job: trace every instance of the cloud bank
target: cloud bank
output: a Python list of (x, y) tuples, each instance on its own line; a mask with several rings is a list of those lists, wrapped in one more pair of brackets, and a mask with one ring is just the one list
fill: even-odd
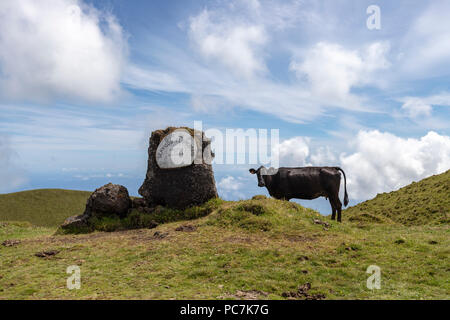
[(34, 101), (45, 101), (53, 99), (67, 100), (72, 99), (106, 102), (110, 101), (119, 94), (121, 71), (126, 58), (127, 44), (122, 27), (111, 14), (99, 11), (76, 0), (42, 0), (38, 1), (28, 0), (6, 0), (0, 2), (0, 98)]

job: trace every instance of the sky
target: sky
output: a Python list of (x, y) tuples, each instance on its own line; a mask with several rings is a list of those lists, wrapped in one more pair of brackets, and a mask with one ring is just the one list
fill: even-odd
[[(256, 0), (212, 1), (20, 0), (2, 0), (0, 4), (0, 194), (38, 188), (57, 188), (91, 190), (109, 182), (123, 184), (134, 196), (145, 178), (148, 140), (152, 131), (170, 126), (193, 126), (194, 121), (202, 121), (204, 130), (249, 129), (278, 129), (280, 142), (278, 151), (280, 166), (341, 166), (346, 173), (350, 205), (372, 198), (378, 193), (389, 192), (428, 176), (450, 169), (450, 26), (448, 1), (329, 1), (306, 0), (284, 1)], [(245, 199), (257, 194), (268, 194), (265, 188), (258, 188), (256, 177), (249, 174), (248, 169), (259, 165), (215, 164), (214, 169), (219, 196), (228, 200)], [(324, 199), (298, 201), (327, 215), (331, 209)]]

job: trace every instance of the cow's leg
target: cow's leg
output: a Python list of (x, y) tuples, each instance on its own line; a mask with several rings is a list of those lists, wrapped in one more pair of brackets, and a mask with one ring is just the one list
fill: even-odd
[(336, 211), (332, 201), (330, 197), (329, 200), (331, 206), (332, 212), (331, 219), (334, 220), (335, 220), (336, 215)]
[(340, 222), (341, 222), (341, 212), (342, 204), (338, 197), (337, 196), (337, 201), (335, 202), (337, 202), (336, 206), (337, 214), (337, 221)]
[(330, 197), (330, 200), (331, 198), (335, 209), (336, 212), (337, 210), (337, 221), (340, 222), (341, 222), (341, 212), (342, 204), (339, 198), (337, 193), (335, 196)]

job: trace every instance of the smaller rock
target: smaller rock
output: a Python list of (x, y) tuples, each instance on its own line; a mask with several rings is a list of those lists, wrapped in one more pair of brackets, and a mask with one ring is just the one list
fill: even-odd
[(140, 212), (140, 213), (149, 214), (153, 213), (155, 210), (155, 206), (153, 206), (147, 202), (144, 198), (133, 198), (132, 201), (132, 209), (134, 209)]
[(6, 240), (1, 244), (6, 247), (11, 247), (19, 244), (22, 242), (19, 240)]
[(168, 232), (164, 232), (156, 231), (153, 235), (154, 238), (157, 239), (162, 239), (168, 236), (169, 233)]
[(197, 227), (192, 225), (183, 225), (178, 227), (174, 230), (176, 231), (191, 232), (198, 230), (197, 229)]
[(317, 219), (313, 219), (313, 221), (315, 224), (319, 224), (324, 226), (325, 228), (329, 228), (330, 226), (331, 225), (327, 222)]
[(306, 256), (301, 256), (296, 259), (299, 261), (306, 261), (310, 259)]
[(261, 296), (266, 297), (270, 294), (269, 293), (259, 290), (237, 290), (233, 297), (236, 298), (246, 300), (261, 300)]
[(88, 200), (86, 205), (86, 209), (84, 213), (89, 216), (95, 216), (99, 217), (116, 215), (120, 217), (125, 217), (132, 205), (132, 202), (129, 196), (128, 190), (123, 186), (115, 184), (109, 183), (95, 190), (91, 195)]
[(35, 256), (40, 257), (46, 258), (47, 257), (53, 256), (59, 253), (59, 250), (46, 250), (48, 251), (44, 251), (36, 253)]
[(89, 216), (85, 214), (81, 215), (75, 216), (72, 216), (70, 217), (65, 220), (61, 226), (62, 229), (78, 228), (87, 226), (88, 224), (88, 220)]
[(145, 207), (147, 206), (145, 199), (141, 198), (133, 198), (132, 201), (132, 208), (136, 208)]
[(302, 298), (306, 300), (318, 300), (325, 299), (325, 295), (323, 294), (309, 294), (309, 290), (311, 289), (311, 285), (310, 283), (306, 283), (304, 284), (299, 286), (297, 290), (298, 291), (292, 292), (294, 291), (288, 292), (283, 292), (281, 296), (290, 299), (300, 299)]
[(134, 198), (130, 201), (132, 201), (132, 205), (131, 208), (136, 209), (141, 212), (146, 213), (150, 213), (154, 211), (154, 207), (143, 198)]
[(298, 287), (298, 293), (303, 295), (307, 293), (311, 288), (311, 283), (306, 283)]

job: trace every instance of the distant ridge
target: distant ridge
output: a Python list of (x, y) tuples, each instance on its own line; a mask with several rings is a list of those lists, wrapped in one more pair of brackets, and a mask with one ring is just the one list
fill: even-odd
[(347, 217), (351, 221), (361, 221), (387, 223), (399, 223), (405, 225), (420, 225), (450, 223), (450, 169), (442, 174), (434, 175), (419, 181), (392, 192), (379, 194), (373, 199), (361, 203), (347, 209), (343, 213), (343, 217)]

